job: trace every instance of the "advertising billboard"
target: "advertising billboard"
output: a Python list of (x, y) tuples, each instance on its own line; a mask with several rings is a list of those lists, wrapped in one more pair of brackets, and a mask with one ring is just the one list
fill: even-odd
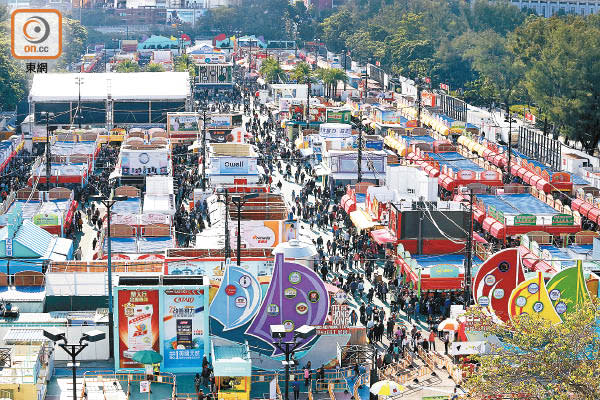
[(145, 367), (132, 359), (136, 351), (149, 350), (160, 351), (159, 340), (159, 290), (143, 289), (130, 290), (124, 289), (117, 289), (117, 296), (118, 350), (117, 354), (119, 358), (118, 364), (118, 368), (141, 368)]
[(170, 137), (179, 138), (191, 136), (195, 138), (201, 128), (201, 121), (198, 117), (198, 114), (189, 112), (187, 113), (167, 113), (167, 132)]
[(327, 112), (326, 122), (329, 123), (338, 123), (349, 124), (351, 120), (351, 114), (350, 110), (334, 110), (328, 109)]
[(135, 150), (129, 150), (123, 149), (121, 152), (121, 170), (123, 175), (165, 175), (168, 173), (169, 157), (169, 149)]
[(230, 115), (223, 115), (215, 114), (210, 116), (210, 118), (207, 122), (207, 127), (210, 128), (227, 128), (232, 127), (232, 116)]
[[(167, 259), (165, 263), (165, 269), (164, 273), (168, 275), (201, 275), (205, 276), (210, 280), (222, 280), (225, 272), (225, 259), (216, 257), (214, 258), (205, 258), (199, 259), (195, 258), (189, 259)], [(241, 268), (249, 272), (254, 276), (271, 276), (274, 264), (273, 259), (265, 258), (246, 258), (241, 260)]]
[[(281, 233), (284, 224), (283, 221), (260, 221), (249, 220), (245, 221), (241, 221), (241, 240), (242, 248), (270, 248), (275, 247), (280, 243), (288, 240), (282, 240)], [(237, 225), (231, 230), (231, 239), (232, 243), (236, 243), (237, 237)]]
[(203, 356), (208, 353), (209, 344), (208, 325), (208, 292), (203, 288), (165, 288), (162, 292), (162, 342), (163, 368), (170, 371), (188, 371), (192, 368), (201, 368)]
[(257, 173), (257, 166), (256, 168), (257, 161), (255, 158), (237, 157), (221, 157), (218, 159), (219, 165), (219, 173), (223, 175), (246, 175), (248, 174)]

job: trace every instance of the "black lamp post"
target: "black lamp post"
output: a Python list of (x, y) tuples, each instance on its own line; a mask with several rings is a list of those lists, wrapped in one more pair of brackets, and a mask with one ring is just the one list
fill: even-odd
[(127, 200), (127, 196), (113, 196), (112, 199), (100, 195), (91, 196), (89, 200), (101, 202), (106, 207), (107, 213), (107, 237), (108, 241), (107, 246), (107, 256), (108, 284), (108, 307), (109, 329), (109, 354), (111, 358), (114, 356), (114, 341), (113, 330), (112, 328), (114, 324), (113, 315), (112, 283), (112, 265), (111, 260), (112, 256), (111, 241), (111, 208), (119, 201)]
[[(77, 370), (76, 358), (88, 345), (89, 343), (101, 341), (106, 337), (105, 333), (99, 330), (93, 330), (82, 334), (81, 338), (79, 339), (79, 343), (67, 343), (66, 334), (64, 333), (58, 333), (51, 330), (43, 330), (43, 336), (54, 342), (62, 341), (65, 343), (57, 343), (71, 358), (72, 376), (72, 383), (73, 387), (72, 392), (73, 399), (77, 399), (76, 376), (76, 368)], [(109, 325), (109, 333), (113, 327)]]
[(49, 132), (50, 132), (49, 124), (49, 120), (55, 117), (54, 113), (44, 111), (39, 114), (43, 117), (45, 117), (46, 125), (46, 188), (49, 192), (50, 188), (51, 168), (51, 149)]
[(236, 252), (237, 258), (237, 266), (241, 266), (241, 209), (248, 200), (259, 197), (259, 193), (250, 193), (243, 196), (232, 196), (231, 201), (236, 205), (237, 209), (237, 248)]
[[(202, 120), (202, 139), (201, 143), (202, 153), (202, 177), (201, 186), (203, 191), (206, 190), (206, 176), (205, 172), (206, 166), (206, 111), (207, 111), (205, 103), (202, 103), (202, 111), (203, 115)], [(200, 101), (196, 99), (196, 113), (199, 114), (200, 105)], [(197, 141), (198, 143), (198, 136)]]
[(307, 339), (311, 337), (316, 333), (316, 329), (314, 326), (304, 325), (294, 331), (293, 341), (285, 342), (283, 340), (287, 333), (284, 325), (270, 325), (271, 338), (276, 339), (273, 344), (281, 351), (285, 354), (285, 361), (282, 361), (285, 367), (285, 391), (284, 400), (289, 400), (289, 388), (290, 366), (296, 363), (289, 358), (300, 345), (301, 344), (295, 340), (299, 339)]
[(225, 258), (227, 261), (230, 257), (231, 248), (230, 243), (229, 226), (228, 222), (229, 218), (229, 196), (228, 192), (226, 188), (220, 187), (216, 191), (219, 196), (223, 196), (225, 198), (217, 200), (225, 204), (224, 226), (225, 230)]

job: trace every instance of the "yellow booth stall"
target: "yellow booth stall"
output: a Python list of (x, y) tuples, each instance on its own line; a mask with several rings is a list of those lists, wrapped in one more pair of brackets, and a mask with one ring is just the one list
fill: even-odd
[(233, 344), (225, 343), (216, 345), (212, 341), (212, 364), (214, 369), (215, 383), (218, 400), (249, 400), (250, 395), (252, 364), (251, 362), (248, 344)]

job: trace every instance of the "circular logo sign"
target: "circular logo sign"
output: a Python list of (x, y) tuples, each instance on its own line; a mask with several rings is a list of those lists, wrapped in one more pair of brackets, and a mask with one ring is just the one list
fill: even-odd
[(498, 270), (502, 272), (507, 272), (510, 268), (510, 264), (508, 262), (502, 261), (498, 266)]
[(526, 297), (520, 296), (516, 298), (515, 303), (518, 307), (524, 307), (526, 305), (527, 301)]
[(486, 296), (483, 296), (479, 297), (477, 302), (480, 306), (487, 307), (489, 304), (489, 298)]
[(297, 290), (294, 288), (286, 288), (284, 291), (284, 296), (289, 299), (291, 299), (295, 298), (297, 294)]
[(491, 286), (495, 284), (496, 280), (495, 276), (490, 274), (489, 274), (485, 276), (484, 281), (486, 285)]
[(533, 307), (532, 307), (535, 312), (540, 313), (544, 308), (544, 304), (538, 301), (533, 304)]
[(296, 311), (299, 315), (303, 315), (307, 313), (308, 311), (308, 306), (306, 303), (302, 302), (296, 305)]
[(314, 290), (308, 292), (308, 298), (310, 302), (315, 303), (319, 301), (319, 298), (320, 296), (318, 292)]
[(239, 283), (241, 287), (246, 288), (250, 286), (252, 281), (249, 275), (244, 275), (240, 277), (239, 282)]
[(559, 299), (561, 294), (559, 290), (558, 289), (554, 289), (549, 292), (549, 298), (553, 301), (555, 301)]
[(293, 284), (297, 284), (301, 282), (301, 276), (300, 272), (296, 271), (294, 271), (290, 273), (288, 278), (289, 282)]
[(346, 300), (346, 293), (340, 290), (334, 295), (334, 300), (339, 304), (343, 304)]
[(269, 316), (277, 316), (279, 313), (279, 306), (276, 304), (269, 304), (266, 311)]
[(493, 293), (493, 297), (496, 299), (501, 299), (504, 297), (505, 293), (503, 289), (499, 288), (496, 288)]
[(140, 153), (139, 158), (139, 162), (142, 164), (146, 164), (148, 163), (150, 159), (148, 153), (147, 153), (143, 152), (145, 153)]
[(532, 283), (528, 285), (527, 289), (529, 293), (534, 294), (538, 292), (539, 290), (539, 285), (536, 283)]
[(240, 308), (243, 308), (247, 306), (247, 301), (246, 297), (240, 296), (235, 299), (235, 305)]
[(561, 301), (556, 304), (555, 309), (558, 314), (562, 314), (566, 312), (567, 310), (567, 305), (562, 301)]
[(225, 289), (225, 293), (230, 296), (232, 296), (236, 294), (237, 290), (237, 288), (233, 285), (227, 285)]
[(284, 320), (282, 324), (287, 332), (291, 332), (294, 330), (295, 326), (293, 321), (289, 320)]

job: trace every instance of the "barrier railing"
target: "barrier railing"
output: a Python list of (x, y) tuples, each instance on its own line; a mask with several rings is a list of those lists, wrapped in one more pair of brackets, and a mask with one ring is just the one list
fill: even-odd
[(363, 385), (370, 386), (369, 382), (370, 376), (369, 370), (363, 374), (358, 377), (354, 385), (353, 392), (354, 399), (360, 399), (359, 393), (358, 391), (360, 386)]

